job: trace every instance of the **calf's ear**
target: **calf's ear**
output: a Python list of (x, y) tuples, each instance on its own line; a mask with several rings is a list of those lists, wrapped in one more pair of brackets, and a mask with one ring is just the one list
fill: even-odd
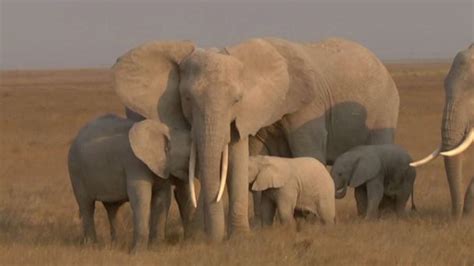
[(281, 173), (276, 166), (269, 164), (262, 166), (256, 177), (255, 181), (252, 186), (252, 191), (261, 191), (266, 190), (270, 188), (279, 188), (285, 185), (289, 178), (285, 173)]
[(357, 187), (376, 177), (379, 173), (381, 169), (381, 164), (380, 160), (376, 154), (372, 153), (367, 153), (362, 155), (361, 155), (357, 162), (356, 161), (355, 167), (350, 180), (349, 181), (349, 186), (353, 187)]
[(132, 150), (137, 158), (147, 165), (152, 172), (160, 177), (165, 179), (169, 177), (168, 160), (169, 130), (165, 125), (155, 120), (148, 119), (141, 122), (135, 123), (129, 132), (129, 139)]

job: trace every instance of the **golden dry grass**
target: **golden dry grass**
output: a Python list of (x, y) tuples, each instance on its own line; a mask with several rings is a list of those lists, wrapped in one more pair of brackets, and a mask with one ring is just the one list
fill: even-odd
[[(350, 192), (345, 199), (337, 202), (338, 222), (337, 226), (327, 227), (303, 223), (298, 232), (275, 228), (235, 238), (220, 245), (209, 245), (198, 241), (180, 242), (180, 228), (175, 205), (172, 206), (168, 241), (166, 245), (132, 256), (127, 253), (131, 235), (130, 212), (128, 206), (122, 207), (119, 243), (115, 246), (110, 246), (105, 211), (97, 204), (96, 224), (101, 243), (92, 247), (84, 247), (79, 244), (81, 232), (77, 209), (67, 173), (66, 156), (69, 143), (79, 128), (87, 121), (106, 112), (122, 113), (122, 106), (112, 90), (108, 70), (79, 70), (75, 71), (4, 71), (0, 76), (0, 265), (19, 264), (95, 264), (226, 265), (316, 265), (321, 264), (456, 265), (474, 265), (474, 217), (456, 223), (449, 220), (449, 195), (441, 158), (418, 171), (415, 196), (419, 212), (401, 220), (389, 214), (377, 222), (367, 222), (356, 217), (354, 200)], [(444, 98), (442, 83), (449, 64), (390, 64), (389, 68), (399, 87), (401, 103), (397, 142), (403, 145), (418, 159), (437, 147), (439, 139), (439, 128)], [(466, 158), (465, 179), (474, 175), (474, 149), (470, 148)]]

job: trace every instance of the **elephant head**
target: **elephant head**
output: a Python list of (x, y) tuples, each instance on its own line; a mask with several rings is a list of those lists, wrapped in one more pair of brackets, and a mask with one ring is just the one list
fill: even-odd
[(171, 134), (167, 126), (154, 120), (147, 119), (140, 122), (135, 123), (129, 131), (129, 135), (130, 145), (135, 155), (143, 162), (147, 165), (150, 170), (160, 177), (165, 179), (172, 175), (183, 181), (188, 181), (188, 173), (187, 173), (190, 151), (190, 137), (188, 131), (176, 130)]
[(266, 190), (270, 188), (279, 188), (285, 185), (290, 179), (291, 174), (289, 167), (281, 167), (270, 160), (264, 156), (252, 156), (249, 161), (249, 184), (251, 184), (251, 190), (256, 191), (262, 191)]
[(331, 175), (335, 184), (336, 194), (336, 198), (340, 199), (344, 197), (347, 191), (347, 186), (355, 188), (376, 177), (381, 170), (381, 163), (379, 158), (376, 154), (370, 153), (364, 153), (362, 150), (354, 149), (343, 154), (337, 158), (331, 170)]
[[(248, 193), (248, 135), (254, 135), (261, 128), (278, 121), (284, 115), (295, 111), (307, 104), (313, 99), (312, 90), (314, 76), (302, 49), (290, 49), (292, 45), (282, 40), (274, 40), (252, 39), (241, 44), (218, 51), (197, 49), (191, 42), (182, 41), (174, 42), (157, 42), (147, 43), (136, 48), (119, 58), (113, 68), (116, 92), (127, 107), (145, 117), (163, 122), (172, 130), (176, 128), (191, 129), (190, 179), (194, 177), (194, 168), (197, 159), (203, 196), (205, 228), (212, 240), (221, 240), (224, 236), (224, 216), (222, 203), (217, 200), (222, 193), (226, 175), (228, 152), (231, 152), (232, 173), (238, 173), (238, 177), (231, 176), (233, 185), (229, 188), (231, 210), (235, 206), (237, 214), (231, 216), (231, 222), (235, 217), (248, 225), (247, 196), (238, 194)], [(231, 149), (238, 146), (247, 147), (247, 151), (240, 149)]]
[(462, 195), (462, 152), (465, 151), (474, 140), (474, 42), (469, 48), (458, 53), (454, 59), (449, 72), (444, 82), (445, 92), (445, 103), (441, 128), (441, 145), (431, 154), (427, 157), (411, 164), (413, 166), (420, 166), (432, 160), (441, 154), (445, 157), (444, 163), (449, 185), (452, 202), (452, 214), (456, 217), (461, 217), (463, 208)]

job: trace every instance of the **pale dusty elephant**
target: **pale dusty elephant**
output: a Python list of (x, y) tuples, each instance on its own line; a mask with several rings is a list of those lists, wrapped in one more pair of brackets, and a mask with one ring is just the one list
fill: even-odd
[[(188, 133), (181, 136), (175, 135), (175, 139), (170, 140), (167, 128), (155, 121), (143, 121), (134, 125), (134, 121), (113, 115), (104, 115), (88, 123), (81, 129), (71, 145), (68, 158), (69, 173), (75, 197), (78, 204), (83, 225), (85, 242), (96, 241), (94, 218), (95, 201), (101, 201), (106, 209), (109, 218), (111, 238), (115, 240), (115, 226), (117, 210), (124, 202), (129, 201), (133, 212), (134, 235), (133, 246), (134, 250), (144, 247), (148, 241), (164, 240), (166, 223), (171, 197), (171, 186), (175, 184), (175, 197), (178, 203), (185, 233), (193, 214), (194, 209), (188, 192), (187, 173), (190, 140)], [(134, 155), (133, 149), (144, 144), (149, 148), (154, 150), (154, 158), (157, 162), (151, 170)], [(133, 136), (135, 127), (148, 127), (151, 138), (132, 143), (129, 142), (129, 134)]]
[[(192, 129), (192, 158), (197, 158), (203, 198), (205, 231), (212, 240), (223, 240), (225, 230), (223, 205), (220, 200), (228, 169), (230, 173), (228, 178), (230, 231), (249, 231), (248, 212), (248, 138), (262, 128), (280, 122), (293, 157), (312, 157), (329, 164), (341, 153), (354, 146), (361, 144), (392, 143), (398, 118), (399, 98), (395, 84), (385, 67), (370, 51), (358, 44), (347, 40), (334, 38), (315, 43), (297, 43), (275, 38), (257, 38), (217, 51), (197, 49), (193, 43), (184, 41), (158, 42), (147, 43), (133, 49), (118, 59), (113, 68), (116, 92), (127, 107), (150, 119), (160, 120), (171, 129)], [(196, 165), (194, 160), (190, 160), (190, 166)]]
[(411, 194), (412, 200), (412, 209), (415, 209), (413, 197), (413, 190), (416, 173), (415, 168), (410, 166), (411, 158), (409, 154), (401, 147), (397, 145), (368, 145), (355, 147), (337, 158), (331, 170), (331, 175), (334, 180), (336, 191), (336, 198), (344, 198), (348, 186), (355, 188), (355, 195), (357, 206), (358, 214), (370, 218), (377, 218), (379, 215), (379, 210), (388, 207), (395, 209), (398, 214), (404, 214), (406, 204)]
[(249, 160), (249, 180), (250, 186), (253, 191), (262, 191), (262, 195), (260, 204), (262, 220), (264, 226), (272, 225), (276, 211), (282, 224), (292, 224), (294, 221), (294, 212), (297, 211), (314, 214), (320, 217), (321, 221), (326, 224), (333, 224), (335, 221), (335, 190), (333, 180), (323, 164), (312, 157), (284, 158), (272, 156), (252, 156)]
[[(455, 218), (459, 218), (463, 215), (463, 205), (466, 204), (470, 207), (473, 204), (466, 202), (470, 199), (469, 188), (466, 191), (465, 199), (463, 204), (462, 172), (463, 166), (462, 154), (470, 145), (474, 140), (474, 43), (467, 49), (459, 52), (454, 59), (449, 72), (444, 82), (445, 92), (446, 97), (441, 127), (441, 144), (435, 151), (425, 158), (413, 163), (412, 166), (418, 167), (434, 159), (440, 154), (444, 156), (444, 162), (451, 196), (452, 206), (452, 214)], [(471, 213), (473, 208), (464, 208), (464, 213)], [(468, 161), (473, 163), (473, 158), (469, 158)]]

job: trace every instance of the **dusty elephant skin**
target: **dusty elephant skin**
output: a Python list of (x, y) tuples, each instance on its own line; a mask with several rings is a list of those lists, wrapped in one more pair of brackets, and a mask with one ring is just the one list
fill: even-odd
[(411, 194), (412, 197), (412, 209), (415, 209), (413, 197), (413, 190), (416, 174), (415, 168), (410, 166), (411, 158), (409, 154), (401, 147), (397, 145), (368, 145), (354, 148), (338, 157), (331, 170), (331, 176), (333, 177), (336, 188), (336, 198), (344, 198), (348, 186), (355, 188), (355, 197), (357, 205), (358, 214), (370, 218), (377, 218), (379, 215), (379, 209), (387, 207), (394, 209), (399, 215), (404, 213), (406, 204)]
[(474, 139), (474, 43), (467, 49), (459, 52), (455, 57), (453, 61), (449, 72), (444, 81), (445, 93), (445, 103), (441, 127), (441, 146), (429, 156), (412, 164), (414, 166), (419, 166), (424, 164), (435, 158), (440, 154), (444, 156), (444, 163), (450, 191), (452, 205), (451, 210), (454, 218), (459, 219), (464, 214), (472, 214), (472, 206), (472, 189), (467, 188), (463, 204), (463, 190), (462, 186), (463, 174), (463, 152), (471, 145)]
[[(144, 248), (149, 243), (164, 240), (166, 224), (171, 198), (171, 184), (176, 185), (175, 193), (186, 234), (186, 227), (193, 213), (193, 209), (187, 191), (187, 183), (180, 181), (178, 177), (170, 177), (169, 172), (174, 173), (177, 166), (176, 161), (180, 161), (186, 166), (188, 158), (174, 156), (166, 151), (169, 144), (178, 150), (179, 145), (169, 142), (166, 131), (161, 127), (154, 127), (148, 132), (155, 132), (154, 142), (148, 142), (147, 145), (158, 151), (160, 158), (155, 157), (160, 163), (153, 168), (156, 174), (134, 155), (132, 145), (139, 145), (129, 143), (129, 131), (134, 127), (134, 121), (118, 117), (114, 115), (105, 115), (88, 123), (81, 129), (71, 145), (68, 158), (69, 173), (75, 197), (78, 203), (83, 225), (85, 242), (96, 242), (96, 234), (94, 220), (94, 209), (95, 201), (101, 201), (106, 209), (109, 220), (112, 242), (116, 237), (116, 215), (119, 208), (124, 202), (129, 201), (133, 212), (134, 236), (132, 247), (133, 251)], [(172, 158), (175, 162), (171, 163)]]
[(331, 163), (339, 154), (356, 145), (365, 144), (392, 143), (398, 117), (399, 99), (396, 87), (386, 68), (370, 51), (358, 44), (347, 40), (333, 38), (317, 43), (296, 43), (274, 38), (256, 38), (218, 51), (197, 49), (191, 42), (150, 42), (133, 49), (119, 58), (113, 68), (116, 92), (127, 107), (145, 117), (162, 122), (170, 128), (172, 137), (174, 129), (192, 130), (191, 134), (202, 187), (205, 231), (211, 240), (220, 241), (225, 236), (224, 212), (222, 202), (217, 202), (221, 179), (221, 161), (228, 156), (230, 162), (222, 162), (223, 167), (228, 165), (229, 219), (230, 232), (249, 230), (248, 209), (248, 137), (257, 133), (261, 129), (278, 121), (282, 127), (293, 157), (313, 157), (324, 163)]
[(276, 211), (282, 224), (294, 224), (294, 211), (300, 211), (310, 213), (319, 216), (324, 224), (333, 224), (335, 221), (336, 210), (335, 212), (334, 184), (324, 165), (314, 158), (305, 157), (295, 158), (283, 158), (271, 156), (256, 156), (250, 157), (249, 166), (249, 180), (252, 191), (262, 191), (262, 196), (260, 206), (263, 226), (272, 225)]

